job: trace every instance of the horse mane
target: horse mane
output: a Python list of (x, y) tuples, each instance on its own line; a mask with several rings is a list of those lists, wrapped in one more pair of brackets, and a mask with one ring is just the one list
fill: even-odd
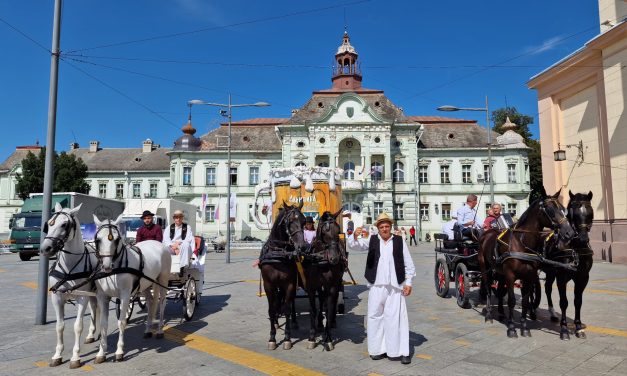
[(525, 223), (525, 221), (527, 221), (529, 216), (531, 215), (530, 213), (532, 208), (539, 205), (539, 202), (544, 198), (539, 198), (535, 200), (529, 205), (529, 206), (527, 210), (525, 210), (521, 216), (518, 221), (518, 223)]
[(281, 224), (287, 214), (287, 211), (282, 207), (281, 207), (274, 222), (270, 231), (270, 234), (269, 239), (276, 240), (284, 240), (281, 231), (279, 231), (280, 227), (279, 224)]

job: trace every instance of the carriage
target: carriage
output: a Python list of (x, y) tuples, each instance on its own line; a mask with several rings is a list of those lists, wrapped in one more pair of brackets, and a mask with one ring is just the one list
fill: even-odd
[[(470, 308), (469, 300), (471, 288), (476, 288), (481, 286), (482, 275), (478, 258), (479, 244), (476, 240), (471, 239), (462, 235), (461, 229), (455, 224), (453, 231), (454, 235), (453, 239), (449, 239), (448, 234), (438, 233), (434, 234), (435, 244), (435, 256), (434, 281), (436, 294), (441, 297), (446, 297), (448, 293), (450, 280), (454, 281), (457, 300), (457, 304), (462, 308)], [(507, 213), (503, 213), (494, 224), (495, 228), (506, 229), (514, 225), (511, 215)]]
[[(256, 186), (255, 193), (255, 204), (251, 211), (251, 215), (259, 229), (269, 229), (278, 214), (282, 203), (293, 205), (303, 204), (301, 211), (306, 216), (312, 217), (317, 222), (325, 211), (334, 213), (340, 210), (342, 206), (341, 177), (344, 170), (325, 167), (295, 167), (293, 168), (275, 168), (270, 171), (268, 180)], [(259, 201), (265, 200), (272, 203), (272, 209), (265, 218), (259, 215)], [(344, 285), (340, 289), (337, 307), (337, 312), (343, 314), (345, 310), (344, 297)], [(343, 230), (340, 236), (341, 244), (346, 248)], [(341, 227), (344, 221), (339, 221)], [(299, 295), (299, 297), (306, 297), (306, 295)]]
[(461, 236), (461, 232), (455, 230), (455, 238), (450, 240), (447, 234), (437, 233), (434, 235), (435, 243), (435, 260), (434, 278), (436, 294), (441, 297), (446, 297), (448, 293), (450, 280), (454, 280), (457, 299), (457, 304), (462, 308), (469, 308), (469, 296), (470, 288), (480, 286), (481, 276), (479, 263), (477, 258), (479, 247), (479, 243), (475, 241)]
[[(167, 299), (182, 303), (183, 318), (187, 321), (192, 320), (196, 306), (200, 304), (200, 296), (202, 292), (206, 247), (203, 237), (199, 236), (195, 236), (195, 243), (194, 250), (187, 265), (181, 271), (181, 264), (180, 255), (172, 255), (172, 261), (168, 283), (168, 290)], [(132, 298), (127, 311), (127, 321), (131, 317), (135, 305), (138, 305), (140, 309), (144, 309), (146, 304), (144, 297), (136, 293)], [(118, 298), (116, 301), (116, 313), (118, 320), (120, 317), (120, 302)]]

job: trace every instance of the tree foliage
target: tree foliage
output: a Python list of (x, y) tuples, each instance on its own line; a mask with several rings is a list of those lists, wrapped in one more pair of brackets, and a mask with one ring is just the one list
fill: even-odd
[[(59, 155), (55, 151), (54, 168), (54, 173), (53, 192), (69, 192), (88, 193), (90, 188), (89, 185), (85, 180), (88, 175), (88, 168), (82, 160), (74, 155), (70, 155), (64, 152)], [(16, 189), (20, 198), (25, 199), (32, 193), (43, 193), (44, 183), (45, 155), (45, 148), (42, 148), (37, 156), (30, 151), (22, 161), (22, 173), (17, 175), (17, 181)]]
[(542, 166), (540, 145), (540, 141), (533, 139), (529, 129), (529, 125), (534, 123), (534, 117), (519, 113), (515, 107), (500, 108), (492, 112), (492, 121), (494, 125), (493, 130), (501, 134), (505, 133), (502, 127), (508, 116), (510, 121), (518, 126), (513, 130), (522, 136), (526, 145), (531, 148), (528, 153), (529, 164), (530, 182), (531, 193), (530, 194), (530, 201), (538, 198), (543, 184), (542, 173)]

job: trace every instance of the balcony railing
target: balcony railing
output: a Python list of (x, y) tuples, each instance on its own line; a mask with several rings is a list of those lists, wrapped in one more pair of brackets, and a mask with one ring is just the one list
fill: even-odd
[(355, 192), (362, 191), (363, 189), (363, 182), (359, 180), (352, 180), (344, 179), (346, 180), (342, 180), (341, 184), (343, 193), (344, 192)]

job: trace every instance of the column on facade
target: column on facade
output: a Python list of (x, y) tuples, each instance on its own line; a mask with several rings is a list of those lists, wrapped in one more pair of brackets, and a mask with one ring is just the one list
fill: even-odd
[(385, 181), (390, 181), (392, 178), (392, 174), (391, 176), (392, 170), (392, 166), (391, 153), (389, 147), (388, 147), (386, 152), (384, 156), (384, 167)]
[(364, 162), (363, 171), (362, 175), (363, 175), (364, 180), (368, 181), (370, 179), (371, 165), (371, 155), (368, 149), (366, 148), (362, 148), (362, 155), (361, 157)]

